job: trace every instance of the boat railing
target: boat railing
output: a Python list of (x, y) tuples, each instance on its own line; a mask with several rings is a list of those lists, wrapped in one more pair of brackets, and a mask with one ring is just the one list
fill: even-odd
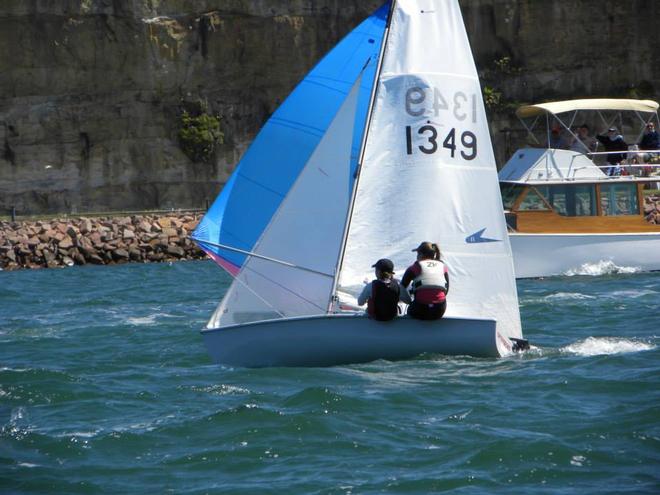
[[(644, 178), (657, 176), (660, 182), (660, 150), (650, 150), (628, 149), (630, 150), (581, 153), (577, 152), (572, 158), (568, 176), (572, 176), (583, 167), (574, 167), (573, 162), (579, 156), (585, 156), (589, 157), (596, 167), (602, 171), (609, 177), (614, 177), (629, 176), (632, 178), (639, 177)], [(622, 156), (623, 154), (624, 158), (616, 163), (608, 163), (607, 156)]]

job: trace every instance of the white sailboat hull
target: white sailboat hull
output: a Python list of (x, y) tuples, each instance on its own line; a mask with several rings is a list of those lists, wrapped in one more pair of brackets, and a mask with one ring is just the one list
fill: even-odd
[(511, 341), (497, 333), (495, 320), (486, 319), (466, 319), (449, 317), (434, 321), (422, 321), (401, 317), (389, 322), (380, 322), (370, 319), (363, 314), (334, 314), (327, 315), (271, 320), (212, 329), (206, 329), (201, 332), (209, 352), (215, 362), (226, 365), (246, 367), (301, 366), (313, 367), (370, 362), (378, 359), (395, 360), (411, 358), (427, 352), (449, 355), (468, 355), (478, 357), (498, 357), (511, 353)]
[(637, 234), (509, 234), (513, 255), (516, 278), (529, 278), (567, 274), (569, 272), (580, 272), (581, 267), (586, 264), (592, 265), (602, 262), (611, 262), (618, 267), (636, 268), (642, 271), (660, 271), (660, 233), (639, 233)]

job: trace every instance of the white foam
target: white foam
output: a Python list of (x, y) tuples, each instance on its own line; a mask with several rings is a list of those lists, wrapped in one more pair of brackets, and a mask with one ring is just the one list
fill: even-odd
[(648, 343), (624, 339), (601, 337), (590, 337), (584, 340), (575, 343), (561, 349), (561, 351), (583, 356), (611, 355), (637, 352), (651, 350), (656, 347)]
[(645, 289), (641, 289), (637, 290), (627, 290), (615, 291), (608, 294), (608, 297), (617, 299), (636, 298), (646, 296), (657, 296), (658, 292), (653, 290)]
[(625, 274), (636, 273), (642, 270), (638, 267), (630, 267), (618, 266), (610, 260), (602, 260), (594, 263), (586, 263), (577, 268), (567, 270), (563, 275), (570, 276), (582, 275), (593, 276), (599, 276), (609, 274)]
[(20, 420), (24, 419), (25, 415), (25, 408), (21, 406), (18, 407), (11, 410), (10, 423), (15, 423)]
[(156, 315), (151, 315), (144, 317), (135, 317), (127, 319), (127, 323), (136, 326), (142, 326), (153, 325), (156, 321)]
[(566, 292), (557, 292), (559, 293), (548, 295), (542, 299), (550, 301), (557, 300), (581, 300), (596, 299), (596, 297), (590, 295), (578, 293)]

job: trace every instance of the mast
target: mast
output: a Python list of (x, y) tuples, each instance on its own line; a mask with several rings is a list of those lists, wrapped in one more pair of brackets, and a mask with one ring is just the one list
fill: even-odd
[(380, 78), (383, 60), (389, 36), (392, 17), (397, 0), (392, 0), (385, 29), (385, 33), (382, 40), (379, 55), (377, 67), (375, 73), (374, 82), (369, 103), (365, 129), (361, 142), (359, 155), (354, 180), (355, 178), (348, 209), (342, 240), (334, 275), (327, 312), (332, 311), (332, 306), (336, 299), (336, 291), (345, 253), (347, 240), (357, 192), (362, 164), (366, 147), (367, 140), (371, 124), (373, 109), (378, 88), (378, 82)]

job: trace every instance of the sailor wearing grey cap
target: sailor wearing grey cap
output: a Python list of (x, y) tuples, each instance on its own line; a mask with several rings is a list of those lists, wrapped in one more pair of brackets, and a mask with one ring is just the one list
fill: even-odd
[(372, 318), (381, 321), (386, 321), (391, 320), (398, 315), (398, 302), (401, 301), (409, 304), (411, 300), (410, 296), (406, 290), (401, 287), (399, 283), (394, 277), (394, 265), (391, 260), (384, 258), (379, 260), (371, 267), (375, 268), (376, 279), (366, 284), (357, 301), (360, 306), (367, 304), (367, 314)]

